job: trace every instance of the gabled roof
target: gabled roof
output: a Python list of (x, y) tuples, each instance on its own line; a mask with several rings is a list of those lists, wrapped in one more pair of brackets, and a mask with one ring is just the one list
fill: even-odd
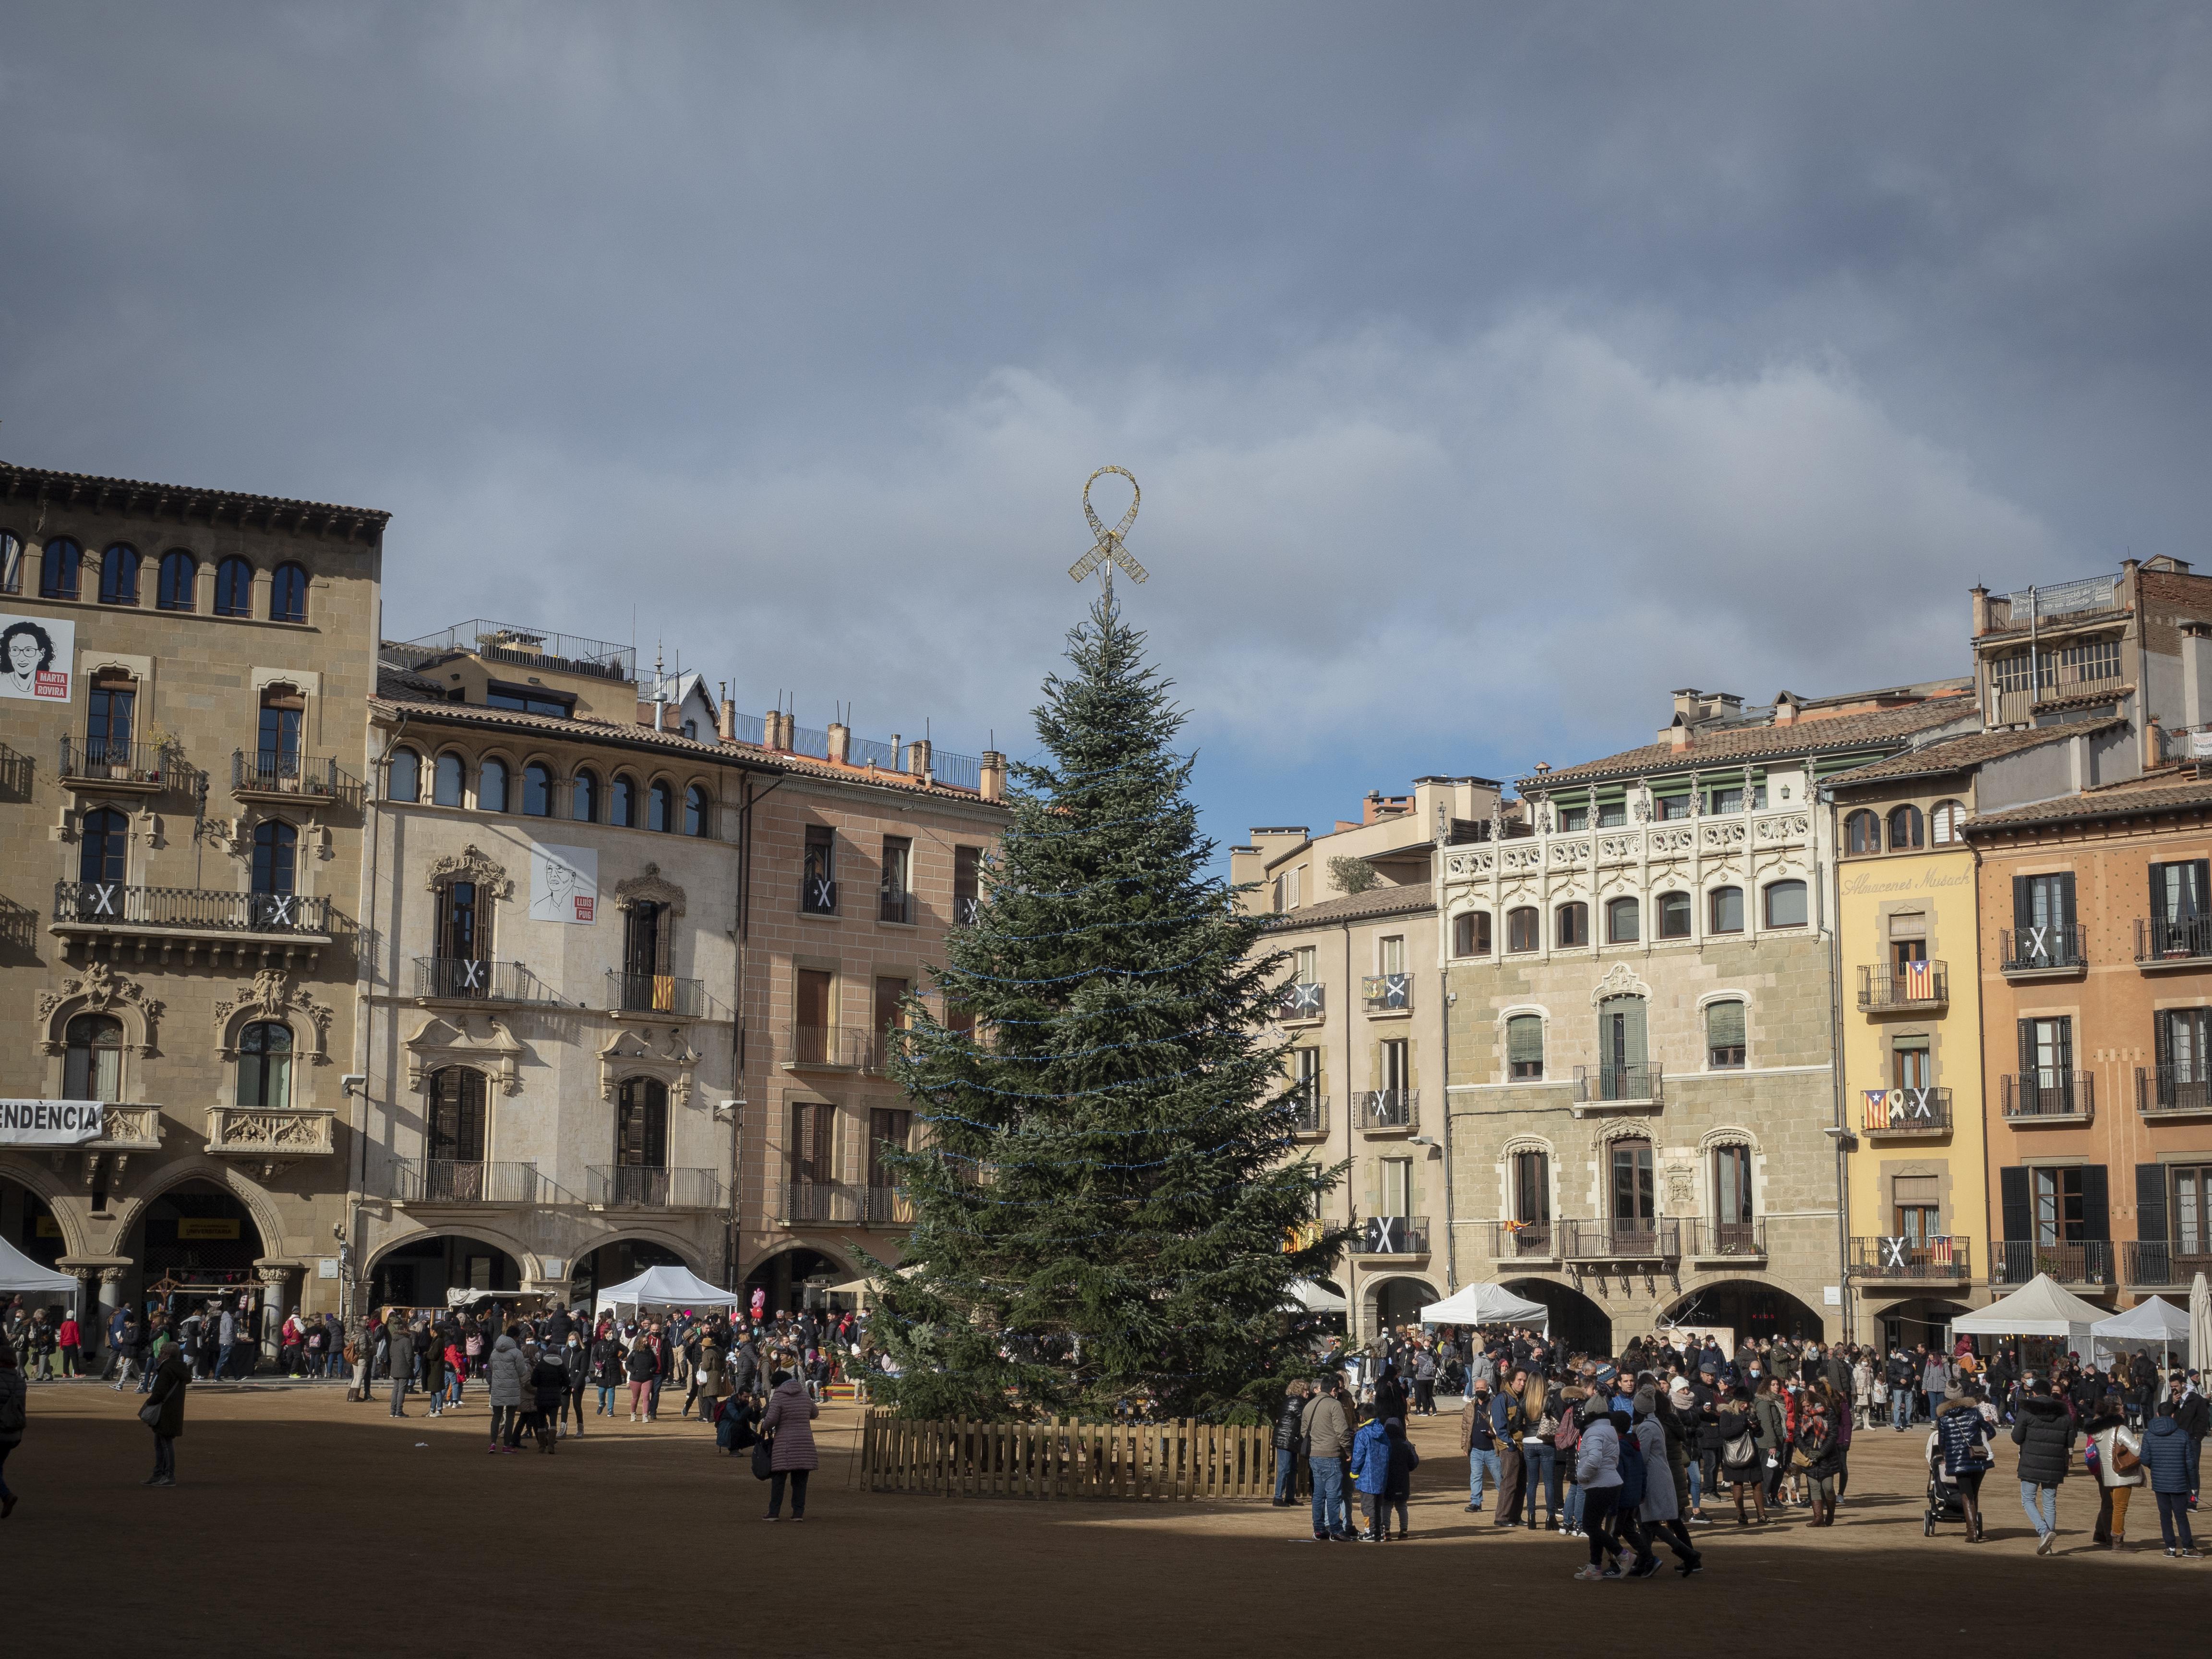
[(2212, 778), (2199, 779), (2190, 770), (2168, 769), (2151, 773), (2118, 784), (1971, 817), (1965, 825), (1966, 835), (2075, 822), (2106, 820), (2160, 812), (2212, 809)]
[(1416, 912), (1434, 908), (1431, 883), (1422, 882), (1394, 886), (1380, 885), (1358, 894), (1344, 896), (1279, 914), (1272, 919), (1273, 927), (1285, 931), (1316, 924), (1333, 925), (1348, 921)]
[(82, 505), (111, 511), (213, 517), (219, 510), (236, 519), (258, 518), (274, 526), (289, 520), (291, 529), (381, 532), (391, 514), (380, 510), (223, 490), (58, 471), (0, 462), (0, 499), (19, 498)]
[(1716, 724), (1695, 729), (1688, 748), (1677, 751), (1668, 743), (1656, 743), (1559, 770), (1534, 774), (1516, 780), (1516, 788), (1524, 795), (1555, 791), (1564, 784), (1581, 784), (1661, 773), (1677, 773), (1887, 745), (1978, 714), (1972, 697), (1954, 695), (1862, 714), (1798, 720), (1785, 726), (1769, 724)]
[(1827, 779), (1832, 787), (1845, 788), (1862, 784), (1937, 775), (1960, 771), (1987, 762), (2081, 735), (2101, 732), (2127, 725), (2125, 719), (2118, 716), (2104, 720), (2036, 728), (1971, 733), (1943, 738)]

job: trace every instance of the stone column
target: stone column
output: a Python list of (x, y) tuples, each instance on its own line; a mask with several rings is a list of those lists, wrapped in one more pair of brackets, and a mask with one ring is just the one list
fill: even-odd
[(256, 1271), (260, 1282), (258, 1322), (258, 1349), (262, 1358), (274, 1364), (281, 1352), (281, 1333), (283, 1322), (298, 1297), (291, 1284), (301, 1270), (296, 1266), (256, 1263)]

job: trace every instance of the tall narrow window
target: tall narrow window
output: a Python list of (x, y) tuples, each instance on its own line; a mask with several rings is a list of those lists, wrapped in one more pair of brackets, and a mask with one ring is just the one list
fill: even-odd
[(308, 583), (307, 574), (299, 564), (288, 562), (278, 566), (273, 574), (270, 588), (270, 617), (272, 621), (297, 623), (306, 621)]
[(2154, 1021), (2156, 1055), (2157, 1103), (2164, 1108), (2212, 1109), (2212, 1009), (2198, 1007), (2157, 1011)]
[(81, 547), (68, 537), (57, 537), (46, 541), (42, 556), (40, 594), (43, 598), (73, 600), (78, 598), (82, 557)]
[(1392, 935), (1382, 938), (1378, 942), (1378, 971), (1384, 975), (1401, 975), (1405, 972), (1405, 940), (1403, 936)]
[(2084, 1242), (2087, 1237), (2083, 1165), (2032, 1169), (2036, 1243), (2043, 1246)]
[(240, 1035), (236, 1103), (240, 1107), (283, 1109), (289, 1108), (293, 1034), (286, 1024), (258, 1021), (246, 1025)]
[(79, 827), (79, 881), (86, 884), (119, 884), (125, 880), (130, 821), (123, 812), (114, 808), (100, 808), (85, 815)]
[(1393, 1219), (1410, 1217), (1413, 1211), (1413, 1161), (1409, 1158), (1387, 1158), (1382, 1161), (1382, 1215)]
[(1510, 910), (1507, 916), (1508, 932), (1507, 949), (1508, 952), (1532, 952), (1540, 949), (1539, 929), (1539, 913), (1534, 907), (1520, 907)]
[(1490, 955), (1492, 947), (1491, 914), (1484, 912), (1463, 912), (1455, 917), (1453, 922), (1453, 954), (1456, 957), (1481, 957)]
[(599, 813), (599, 781), (594, 772), (586, 769), (578, 771), (572, 786), (570, 808), (572, 820), (578, 822), (596, 822)]
[(508, 775), (506, 763), (495, 757), (487, 757), (480, 767), (477, 783), (477, 808), (488, 812), (505, 812), (508, 807)]
[(486, 1088), (483, 1073), (466, 1067), (447, 1067), (432, 1075), (427, 1155), (434, 1161), (477, 1164), (485, 1157)]
[(823, 1064), (830, 1059), (832, 1009), (834, 975), (822, 970), (798, 969), (794, 985), (794, 1020), (791, 1042), (793, 1058), (802, 1063)]
[(1606, 907), (1608, 943), (1635, 943), (1639, 939), (1639, 907), (1637, 900), (1632, 897), (1620, 897), (1609, 901)]
[[(251, 880), (252, 893), (269, 897), (289, 896), (295, 891), (297, 831), (292, 824), (271, 818), (258, 824), (254, 831)], [(280, 919), (289, 919), (289, 907), (256, 906), (257, 913), (266, 913)]]
[(639, 1078), (626, 1081), (620, 1086), (616, 1162), (618, 1167), (660, 1169), (667, 1165), (667, 1094), (665, 1085), (655, 1079)]
[(166, 611), (188, 612), (195, 610), (198, 564), (192, 554), (179, 550), (163, 555), (159, 568), (156, 607)]
[(1752, 1152), (1748, 1146), (1729, 1145), (1714, 1149), (1715, 1218), (1719, 1248), (1726, 1254), (1742, 1254), (1753, 1247), (1754, 1221)]
[(1613, 1141), (1610, 1148), (1610, 1216), (1616, 1233), (1646, 1234), (1653, 1230), (1656, 1220), (1656, 1194), (1652, 1145), (1647, 1139), (1625, 1139)]
[(962, 846), (954, 848), (952, 923), (957, 926), (972, 926), (976, 921), (980, 905), (980, 883), (981, 848)]
[(1589, 942), (1588, 906), (1582, 902), (1571, 902), (1558, 906), (1555, 911), (1554, 949), (1586, 948)]
[(1510, 1077), (1514, 1080), (1540, 1080), (1544, 1074), (1544, 1036), (1542, 1017), (1528, 1014), (1513, 1016), (1507, 1020), (1506, 1049)]
[(450, 962), (473, 963), (483, 960), (487, 930), (483, 927), (480, 902), (483, 894), (477, 883), (457, 880), (446, 883), (437, 890), (437, 957)]
[(1900, 1033), (1893, 1038), (1893, 1086), (1899, 1090), (1921, 1091), (1932, 1086), (1932, 1067), (1929, 1037), (1923, 1034)]
[(1708, 1063), (1711, 1069), (1741, 1069), (1745, 1064), (1746, 1035), (1745, 1006), (1741, 1001), (1729, 1000), (1711, 1003), (1706, 1009)]
[(1637, 1100), (1651, 1098), (1650, 1071), (1647, 1062), (1647, 1004), (1642, 996), (1624, 996), (1607, 999), (1600, 1006), (1601, 1098), (1610, 1100)]
[(902, 1004), (911, 987), (904, 978), (878, 976), (874, 982), (874, 1010), (873, 1035), (877, 1048), (877, 1061), (880, 1065), (890, 1051), (890, 1033), (904, 1029), (907, 1021)]
[(1546, 1224), (1551, 1218), (1548, 1154), (1541, 1150), (1523, 1150), (1513, 1154), (1514, 1218), (1525, 1224)]
[(249, 617), (252, 613), (252, 566), (243, 556), (233, 556), (222, 560), (216, 570), (215, 614), (228, 617)]
[(909, 838), (888, 836), (884, 838), (880, 881), (879, 921), (905, 924), (914, 920), (911, 886), (912, 844)]
[[(896, 1175), (888, 1163), (886, 1153), (902, 1152), (909, 1149), (912, 1113), (905, 1109), (875, 1108), (869, 1112), (868, 1178), (872, 1199), (890, 1194), (898, 1183)], [(885, 1215), (871, 1218), (895, 1218)]]
[(2070, 1017), (2021, 1019), (2018, 1024), (2021, 1072), (2018, 1109), (2024, 1115), (2069, 1115), (2075, 1109)]
[(657, 902), (638, 901), (630, 905), (626, 913), (624, 957), (626, 972), (634, 975), (655, 975), (667, 973), (669, 939), (667, 907)]
[(464, 763), (460, 756), (449, 751), (438, 756), (434, 763), (433, 785), (434, 803), (444, 806), (459, 807), (465, 804), (465, 775)]
[(522, 810), (526, 815), (542, 817), (550, 817), (552, 811), (554, 781), (550, 768), (544, 762), (531, 762), (526, 765), (523, 776)]
[[(793, 1102), (792, 1106), (792, 1134), (788, 1150), (790, 1179), (793, 1185), (811, 1198), (812, 1188), (827, 1187), (834, 1181), (833, 1140), (835, 1108), (824, 1102)], [(828, 1215), (801, 1212), (794, 1206), (794, 1218), (829, 1219)]]
[(13, 594), (21, 593), (23, 578), (23, 544), (13, 532), (0, 530), (0, 592)]
[(416, 752), (410, 749), (399, 748), (392, 752), (389, 762), (387, 791), (389, 799), (396, 802), (419, 802), (421, 791), (421, 759)]
[(1742, 888), (1736, 886), (1723, 886), (1712, 890), (1709, 895), (1709, 932), (1716, 934), (1741, 933), (1744, 931), (1744, 906)]
[(134, 606), (137, 605), (141, 557), (134, 548), (120, 543), (109, 546), (102, 555), (100, 599), (101, 604)]
[(1765, 927), (1776, 929), (1808, 926), (1808, 917), (1807, 884), (1802, 880), (1790, 879), (1771, 883), (1763, 890), (1765, 904)]
[(637, 787), (634, 780), (626, 773), (617, 773), (613, 777), (610, 791), (609, 823), (617, 826), (635, 828), (637, 824)]
[(800, 899), (802, 912), (818, 915), (836, 915), (837, 908), (837, 896), (835, 875), (835, 832), (828, 825), (809, 825), (805, 828)]
[(2081, 957), (2075, 937), (2075, 877), (2070, 872), (2014, 878), (2014, 935), (2012, 961), (2030, 967), (2063, 967), (2076, 964)]
[(1381, 1043), (1381, 1079), (1382, 1090), (1389, 1098), (1384, 1110), (1396, 1109), (1402, 1111), (1410, 1086), (1410, 1045), (1407, 1039), (1392, 1039)]
[(1662, 893), (1656, 902), (1657, 937), (1662, 939), (1688, 939), (1692, 933), (1692, 911), (1691, 896), (1685, 892)]
[(94, 678), (88, 698), (87, 760), (96, 765), (128, 766), (131, 761), (137, 681), (127, 673), (118, 670), (101, 670)]
[(64, 1097), (79, 1101), (94, 1100), (112, 1103), (119, 1101), (123, 1035), (120, 1022), (110, 1015), (81, 1014), (71, 1018), (64, 1031), (65, 1051)]
[(674, 799), (672, 786), (665, 781), (655, 781), (649, 789), (647, 828), (653, 832), (666, 833), (672, 830), (674, 820)]
[(685, 789), (684, 808), (684, 834), (694, 837), (706, 837), (710, 834), (712, 826), (711, 801), (704, 786), (693, 783)]
[(259, 715), (257, 757), (258, 771), (267, 781), (297, 781), (300, 777), (305, 698), (295, 686), (274, 683), (263, 690)]

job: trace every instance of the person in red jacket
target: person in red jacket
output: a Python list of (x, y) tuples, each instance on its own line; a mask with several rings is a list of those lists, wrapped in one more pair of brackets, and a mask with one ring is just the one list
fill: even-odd
[(74, 1316), (64, 1318), (59, 1328), (58, 1337), (63, 1376), (67, 1377), (81, 1375), (81, 1328)]

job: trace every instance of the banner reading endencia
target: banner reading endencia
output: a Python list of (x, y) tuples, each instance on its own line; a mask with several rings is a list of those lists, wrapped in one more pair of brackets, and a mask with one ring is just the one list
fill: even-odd
[(103, 1105), (100, 1102), (37, 1099), (0, 1099), (0, 1146), (73, 1146), (100, 1139), (103, 1133)]

